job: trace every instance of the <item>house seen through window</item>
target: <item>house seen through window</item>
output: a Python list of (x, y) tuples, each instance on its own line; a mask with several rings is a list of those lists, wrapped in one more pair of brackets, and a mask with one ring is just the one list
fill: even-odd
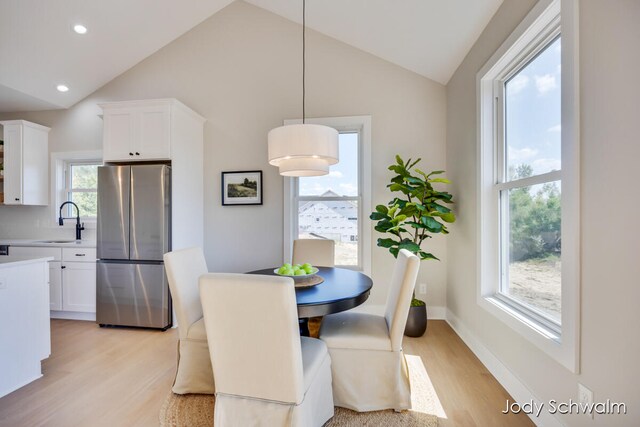
[(297, 192), (295, 199), (298, 208), (297, 223), (297, 238), (331, 239), (336, 242), (335, 253), (335, 264), (339, 266), (361, 267), (361, 251), (358, 241), (358, 236), (360, 232), (361, 204), (359, 154), (359, 133), (355, 132), (339, 133), (339, 152), (340, 162), (332, 166), (329, 175), (317, 177), (298, 177)]

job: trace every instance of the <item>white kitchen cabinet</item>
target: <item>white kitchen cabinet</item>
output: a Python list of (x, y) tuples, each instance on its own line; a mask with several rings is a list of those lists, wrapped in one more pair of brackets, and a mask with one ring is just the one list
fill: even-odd
[(48, 266), (45, 260), (33, 260), (12, 262), (4, 257), (0, 264), (0, 398), (42, 376), (42, 368), (41, 361), (49, 356), (51, 352), (50, 326), (48, 304)]
[(23, 120), (0, 121), (3, 127), (4, 139), (4, 173), (3, 182), (4, 204), (11, 205), (48, 205), (48, 136), (49, 128)]
[(25, 258), (54, 257), (54, 260), (49, 262), (49, 291), (51, 318), (73, 318), (85, 320), (95, 320), (96, 302), (96, 249), (85, 247), (22, 246), (11, 245), (9, 252), (11, 257), (16, 259)]
[(62, 311), (77, 312), (96, 312), (96, 261), (92, 263), (88, 262), (65, 262), (62, 266)]
[(71, 312), (88, 312), (95, 313), (96, 309), (96, 248), (84, 248), (62, 247), (62, 261), (61, 265), (62, 273), (62, 311)]
[(103, 160), (107, 162), (132, 161), (171, 160), (171, 140), (172, 124), (175, 120), (176, 115), (172, 113), (172, 109), (184, 107), (175, 100), (152, 100), (148, 101), (134, 101), (100, 104), (104, 112), (103, 151)]

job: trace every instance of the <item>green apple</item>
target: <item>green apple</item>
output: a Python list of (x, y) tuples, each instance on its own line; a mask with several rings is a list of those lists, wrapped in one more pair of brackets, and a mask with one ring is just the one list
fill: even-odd
[(293, 273), (294, 276), (301, 276), (306, 274), (306, 272), (304, 270), (300, 269), (295, 269)]
[(314, 271), (312, 266), (304, 267), (303, 265), (303, 270), (307, 273), (305, 274), (310, 274)]
[(310, 268), (314, 267), (312, 265), (308, 263), (304, 263), (301, 267), (304, 269)]
[(278, 274), (285, 275), (287, 274), (288, 268), (284, 265), (277, 270)]

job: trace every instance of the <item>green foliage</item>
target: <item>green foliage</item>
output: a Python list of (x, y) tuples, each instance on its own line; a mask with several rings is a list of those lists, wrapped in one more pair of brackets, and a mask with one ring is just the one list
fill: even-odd
[[(560, 248), (561, 202), (560, 192), (555, 183), (545, 183), (537, 193), (532, 194), (529, 187), (524, 187), (511, 190), (509, 195), (510, 257), (511, 261), (521, 261), (534, 258), (543, 258), (558, 252)], [(531, 166), (521, 165), (516, 168), (515, 179), (525, 178), (532, 175)]]
[[(72, 165), (72, 188), (86, 190), (97, 189), (97, 165)], [(81, 218), (93, 217), (97, 217), (97, 193), (95, 192), (71, 192), (70, 196), (70, 200), (74, 202), (78, 205)], [(70, 205), (68, 205), (69, 212), (68, 217), (75, 216), (75, 209), (72, 210)]]
[(426, 305), (426, 303), (424, 301), (417, 299), (414, 297), (411, 302), (411, 307), (417, 307)]
[(427, 174), (414, 166), (422, 159), (404, 161), (397, 154), (395, 163), (388, 167), (395, 175), (387, 186), (393, 194), (394, 198), (386, 205), (377, 205), (375, 211), (370, 215), (370, 219), (376, 221), (375, 230), (391, 237), (378, 238), (377, 245), (388, 249), (390, 253), (396, 257), (401, 249), (406, 249), (415, 254), (422, 260), (438, 258), (423, 249), (423, 243), (434, 234), (448, 234), (447, 224), (455, 222), (456, 216), (447, 205), (453, 203), (453, 197), (449, 192), (435, 190), (434, 184), (447, 184), (451, 182), (447, 179), (434, 176), (444, 173), (444, 171), (434, 171)]

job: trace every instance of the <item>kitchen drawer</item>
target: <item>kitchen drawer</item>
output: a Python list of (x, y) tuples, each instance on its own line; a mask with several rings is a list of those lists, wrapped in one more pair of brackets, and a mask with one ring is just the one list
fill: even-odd
[(62, 248), (62, 260), (66, 262), (96, 262), (96, 248)]
[[(10, 246), (9, 251), (9, 255), (13, 258), (18, 257), (22, 258), (24, 257), (31, 258), (50, 257), (54, 257), (54, 261), (60, 261), (62, 252), (61, 248), (51, 247), (30, 247)], [(95, 248), (94, 250), (94, 258), (95, 256)]]

